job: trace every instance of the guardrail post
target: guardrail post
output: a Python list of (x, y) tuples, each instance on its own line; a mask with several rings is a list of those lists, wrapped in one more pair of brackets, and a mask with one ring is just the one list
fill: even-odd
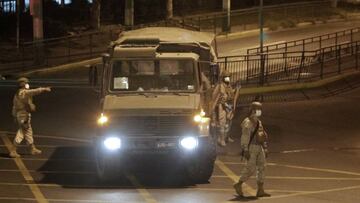
[(322, 36), (320, 36), (319, 43), (319, 49), (322, 49)]
[(300, 82), (302, 70), (304, 62), (305, 56), (305, 51), (302, 52), (302, 53), (300, 65), (298, 75), (297, 81)]
[(285, 60), (284, 64), (285, 66), (284, 65), (284, 70), (287, 76), (288, 76), (287, 63), (287, 43), (285, 43), (285, 51), (283, 56)]
[(350, 41), (352, 44), (353, 40), (353, 29), (351, 29)]
[(265, 82), (265, 60), (264, 53), (260, 53), (260, 85), (263, 86)]
[(93, 38), (91, 33), (89, 36), (89, 45), (90, 57), (92, 57), (93, 47), (92, 49), (93, 45)]
[(320, 72), (320, 78), (323, 79), (324, 67), (324, 50), (320, 50), (321, 52), (320, 58), (321, 56), (320, 61), (321, 65), (320, 63), (321, 66), (320, 69), (321, 67)]
[(198, 31), (201, 31), (201, 17), (199, 15), (198, 20), (198, 27), (199, 25)]
[(305, 49), (305, 39), (303, 39), (302, 42), (302, 50), (304, 53)]
[(186, 18), (182, 17), (182, 28), (186, 27), (185, 26), (185, 19)]
[(228, 57), (225, 57), (225, 64), (224, 69), (227, 70), (227, 65), (228, 59), (227, 61)]
[(334, 33), (336, 34), (335, 41), (335, 46), (339, 45), (338, 44), (338, 32)]
[(70, 37), (67, 37), (67, 49), (68, 47), (67, 52), (67, 54), (68, 58), (67, 56), (68, 63), (70, 60)]
[(247, 55), (245, 56), (246, 64), (246, 81), (248, 84), (249, 76), (249, 55)]
[(337, 52), (338, 66), (338, 74), (342, 73), (341, 72), (341, 45), (337, 46), (338, 48), (337, 47)]
[(216, 36), (216, 32), (217, 28), (216, 29), (217, 17), (215, 13), (213, 20), (214, 24), (213, 22), (214, 29), (214, 33)]
[(356, 66), (356, 69), (358, 69), (358, 64), (359, 66), (358, 61), (358, 42), (356, 42), (356, 46), (355, 51), (356, 52), (355, 55), (356, 59), (355, 57)]

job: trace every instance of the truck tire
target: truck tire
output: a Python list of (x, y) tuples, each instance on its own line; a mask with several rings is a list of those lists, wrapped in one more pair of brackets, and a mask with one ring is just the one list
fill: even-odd
[(96, 150), (96, 170), (98, 179), (102, 182), (112, 182), (116, 180), (119, 180), (122, 174), (121, 166), (120, 165), (120, 161), (115, 158), (115, 156), (108, 156), (98, 148)]
[(214, 139), (210, 139), (208, 143), (208, 146), (203, 149), (199, 154), (199, 156), (189, 163), (188, 163), (187, 167), (187, 171), (189, 178), (193, 181), (197, 183), (207, 183), (210, 178), (213, 172), (216, 156), (216, 144), (214, 141)]

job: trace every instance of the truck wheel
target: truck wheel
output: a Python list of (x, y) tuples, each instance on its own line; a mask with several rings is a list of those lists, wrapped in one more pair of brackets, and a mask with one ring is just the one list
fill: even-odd
[(97, 148), (96, 153), (96, 168), (98, 179), (102, 182), (111, 182), (119, 179), (122, 173), (120, 165), (120, 161), (118, 160), (113, 156), (109, 156)]

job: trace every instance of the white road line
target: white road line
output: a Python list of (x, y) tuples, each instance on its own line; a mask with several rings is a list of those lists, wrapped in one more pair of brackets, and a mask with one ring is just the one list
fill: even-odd
[(356, 185), (358, 186), (343, 187), (341, 188), (329, 189), (325, 190), (311, 191), (305, 192), (307, 191), (301, 192), (300, 192), (292, 194), (280, 195), (268, 197), (259, 200), (265, 200), (265, 201), (269, 199), (274, 199), (285, 198), (289, 197), (302, 196), (316, 194), (332, 192), (336, 192), (340, 191), (349, 190), (360, 189), (360, 185)]
[[(68, 162), (66, 161), (71, 162), (95, 162), (95, 160), (87, 159), (56, 159), (40, 158), (26, 158), (22, 157), (22, 160), (25, 161), (44, 161), (49, 162), (47, 161), (52, 162)], [(4, 157), (0, 157), (0, 160), (12, 160), (12, 158)]]
[[(275, 179), (284, 180), (337, 180), (335, 181), (341, 180), (356, 181), (360, 181), (360, 178), (356, 178), (342, 177), (302, 177), (294, 176), (266, 176), (266, 179), (272, 179), (277, 180)], [(214, 178), (228, 178), (228, 176), (223, 175), (215, 175), (211, 177)], [(255, 179), (256, 177), (253, 176), (249, 178)], [(236, 177), (239, 178), (239, 176)]]
[[(74, 138), (59, 136), (54, 136), (40, 135), (36, 135), (38, 134), (34, 135), (34, 137), (45, 138), (61, 140), (73, 141), (78, 142), (88, 143), (92, 143), (92, 140), (83, 139), (79, 138)], [(6, 134), (15, 135), (15, 133), (14, 132), (6, 131), (0, 131), (1, 134)]]
[(130, 181), (136, 188), (136, 189), (147, 203), (157, 203), (157, 199), (156, 201), (148, 191), (147, 189), (142, 186), (136, 178), (136, 177), (132, 175), (128, 175), (126, 176)]
[[(277, 166), (290, 168), (306, 170), (315, 171), (326, 172), (331, 173), (335, 173), (349, 175), (360, 176), (360, 173), (348, 171), (341, 170), (327, 169), (322, 168), (308, 167), (293, 165), (283, 164), (271, 163), (267, 163), (267, 166)], [(243, 163), (239, 162), (224, 162), (224, 164), (231, 165), (243, 165)]]
[[(54, 148), (69, 147), (86, 147), (86, 145), (36, 145), (36, 147), (43, 148)], [(20, 145), (16, 147), (20, 148), (27, 148), (30, 146), (24, 145)], [(0, 147), (5, 148), (7, 147), (4, 145), (0, 145)]]
[[(30, 182), (33, 183), (34, 181), (30, 173), (27, 169), (25, 165), (20, 158), (14, 158), (14, 160), (17, 166), (20, 170), (22, 175), (26, 181), (26, 182)], [(32, 184), (34, 185), (29, 185), (29, 187), (35, 198), (38, 203), (48, 203), (48, 201), (43, 194), (40, 189), (36, 184)], [(8, 151), (10, 152), (13, 147), (11, 142), (9, 138), (5, 136), (0, 136), (7, 147)]]
[[(237, 183), (239, 179), (239, 176), (238, 176), (229, 168), (220, 160), (218, 158), (215, 162), (215, 163), (227, 176), (229, 178), (235, 183)], [(255, 196), (256, 192), (252, 187), (245, 183), (243, 183), (243, 188), (245, 192), (251, 194), (253, 196)]]
[[(119, 201), (115, 200), (113, 201), (99, 200), (93, 200), (75, 199), (47, 199), (51, 202), (76, 202), (93, 203), (116, 203)], [(16, 201), (22, 201), (20, 202), (27, 201), (36, 201), (36, 199), (32, 198), (26, 198), (8, 197), (0, 197), (0, 200), (6, 200), (11, 201), (9, 200)], [(138, 202), (131, 201), (131, 203), (136, 203)]]
[(95, 172), (89, 171), (50, 171), (34, 170), (29, 170), (19, 169), (21, 170), (13, 169), (0, 169), (0, 172), (18, 172), (23, 173), (21, 172), (26, 171), (30, 173), (35, 173), (52, 174), (71, 174), (84, 175), (95, 174)]

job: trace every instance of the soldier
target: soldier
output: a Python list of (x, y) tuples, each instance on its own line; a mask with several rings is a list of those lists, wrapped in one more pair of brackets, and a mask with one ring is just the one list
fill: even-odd
[(266, 158), (268, 153), (267, 146), (268, 140), (268, 136), (266, 132), (263, 127), (262, 123), (259, 118), (262, 112), (261, 113), (262, 104), (259, 102), (253, 102), (250, 107), (249, 117), (245, 118), (241, 125), (242, 127), (241, 145), (243, 156), (246, 160), (246, 164), (242, 170), (240, 177), (239, 182), (234, 185), (234, 188), (239, 196), (243, 196), (242, 188), (242, 184), (254, 173), (256, 168), (256, 175), (258, 188), (256, 196), (259, 197), (266, 197), (270, 195), (265, 192), (263, 187), (265, 175), (264, 171), (265, 171)]
[(221, 146), (226, 146), (226, 142), (234, 142), (234, 140), (229, 137), (229, 133), (231, 126), (231, 122), (233, 115), (233, 103), (235, 91), (234, 90), (231, 86), (230, 81), (230, 73), (226, 71), (222, 72), (221, 81), (217, 86), (214, 91), (214, 94), (219, 96), (215, 100), (218, 106), (217, 110), (218, 120), (219, 129), (218, 144)]
[(36, 95), (40, 94), (44, 92), (50, 92), (51, 90), (49, 87), (43, 88), (30, 89), (29, 84), (29, 80), (23, 77), (18, 79), (19, 90), (16, 93), (13, 100), (13, 105), (12, 114), (19, 128), (17, 132), (16, 136), (14, 140), (14, 146), (10, 153), (10, 157), (16, 158), (21, 156), (17, 152), (17, 146), (21, 144), (24, 138), (30, 147), (30, 152), (32, 155), (41, 154), (41, 151), (35, 147), (33, 137), (33, 133), (31, 125), (31, 112), (34, 112), (36, 110), (36, 106), (34, 105), (32, 97)]

